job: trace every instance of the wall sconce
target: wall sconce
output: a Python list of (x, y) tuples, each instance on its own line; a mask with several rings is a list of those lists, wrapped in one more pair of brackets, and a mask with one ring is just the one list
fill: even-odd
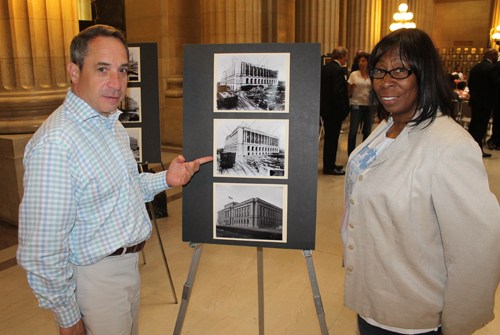
[(409, 29), (410, 28), (416, 28), (416, 24), (412, 22), (408, 22), (412, 20), (413, 16), (412, 12), (407, 12), (408, 8), (407, 4), (403, 3), (399, 5), (399, 13), (395, 13), (393, 17), (396, 22), (390, 25), (390, 30), (393, 31), (403, 28)]
[[(500, 44), (500, 25), (495, 28), (497, 29), (491, 29), (490, 34), (492, 42), (493, 41), (497, 43), (498, 44)], [(493, 34), (493, 30), (496, 30), (495, 34), (494, 32)]]

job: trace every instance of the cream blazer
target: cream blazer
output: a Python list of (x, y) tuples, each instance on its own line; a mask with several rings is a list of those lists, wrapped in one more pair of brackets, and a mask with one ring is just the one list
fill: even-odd
[[(345, 279), (345, 305), (362, 316), (371, 318), (383, 325), (412, 329), (434, 328), (442, 324), (443, 335), (463, 335), (470, 334), (492, 320), (495, 295), (500, 276), (500, 205), (490, 190), (480, 148), (468, 133), (451, 118), (440, 115), (427, 128), (424, 123), (414, 128), (407, 126), (386, 150), (366, 169), (362, 171), (354, 186), (350, 199), (349, 221), (344, 249)], [(369, 138), (352, 153), (351, 158), (392, 124), (384, 121), (374, 131)]]

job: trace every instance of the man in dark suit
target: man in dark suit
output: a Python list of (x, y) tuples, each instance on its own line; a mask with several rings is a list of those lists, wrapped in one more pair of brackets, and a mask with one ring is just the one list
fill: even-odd
[(343, 47), (338, 47), (332, 51), (332, 61), (322, 67), (321, 74), (320, 114), (323, 120), (325, 132), (323, 158), (323, 173), (331, 175), (344, 175), (343, 166), (336, 164), (336, 160), (339, 137), (343, 120), (349, 115), (349, 108), (348, 87), (344, 69), (341, 67), (345, 65), (347, 58), (347, 50)]
[[(491, 150), (500, 150), (500, 87), (497, 88), (495, 107), (494, 105), (493, 111), (492, 134), (490, 138), (487, 142), (487, 147)], [(497, 70), (500, 77), (500, 62), (498, 62), (494, 65), (497, 69)]]
[[(469, 132), (482, 149), (482, 141), (486, 134), (487, 128), (490, 118), (493, 109), (496, 101), (496, 97), (500, 83), (499, 69), (494, 65), (497, 61), (498, 57), (498, 51), (490, 48), (485, 51), (483, 60), (471, 69), (468, 83), (470, 92), (471, 120), (469, 127)], [(483, 157), (491, 157), (491, 154), (483, 152)]]

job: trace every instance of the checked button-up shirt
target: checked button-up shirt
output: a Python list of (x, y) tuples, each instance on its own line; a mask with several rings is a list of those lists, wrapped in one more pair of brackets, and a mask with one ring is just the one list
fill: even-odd
[(27, 272), (28, 281), (39, 301), (40, 307), (49, 309), (54, 313), (56, 321), (61, 327), (68, 327), (76, 323), (81, 317), (76, 301), (75, 290), (70, 263), (77, 265), (86, 265), (96, 263), (121, 247), (134, 245), (149, 238), (152, 228), (144, 203), (153, 200), (155, 194), (167, 188), (165, 172), (154, 174), (145, 173), (139, 174), (137, 164), (131, 152), (128, 134), (118, 119), (120, 113), (118, 110), (108, 117), (102, 116), (69, 90), (63, 104), (53, 113), (33, 136), (25, 149), (24, 164), (24, 196), (20, 206), (18, 262)]

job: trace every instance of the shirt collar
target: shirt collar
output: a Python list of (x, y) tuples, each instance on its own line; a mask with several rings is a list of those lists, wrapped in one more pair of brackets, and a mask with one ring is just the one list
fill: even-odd
[[(415, 126), (412, 122), (408, 123), (405, 128), (408, 128), (408, 132), (420, 131), (424, 129), (430, 125), (434, 120), (435, 119), (430, 118), (426, 120)], [(393, 120), (392, 116), (388, 116), (387, 123), (388, 127), (392, 126), (393, 122)], [(413, 120), (417, 118), (420, 114), (422, 111), (422, 109), (418, 109), (420, 110), (417, 110), (412, 119)], [(436, 114), (436, 118), (438, 117), (442, 117), (444, 113), (442, 113), (439, 108)]]
[(118, 109), (114, 112), (108, 117), (103, 116), (96, 111), (87, 103), (72, 92), (71, 87), (68, 91), (64, 104), (72, 116), (80, 123), (82, 123), (90, 119), (95, 118), (102, 118), (106, 121), (108, 125), (114, 125), (122, 112)]

